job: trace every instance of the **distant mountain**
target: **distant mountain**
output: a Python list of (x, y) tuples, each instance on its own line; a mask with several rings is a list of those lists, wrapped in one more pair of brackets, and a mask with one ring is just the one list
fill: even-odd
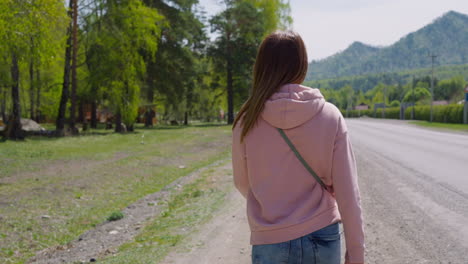
[(450, 11), (435, 20), (430, 24), (415, 32), (408, 34), (392, 45), (385, 47), (375, 47), (364, 44), (360, 42), (355, 42), (349, 46), (346, 50), (319, 61), (312, 61), (309, 66), (309, 71), (306, 80), (315, 80), (336, 78), (346, 76), (362, 75), (389, 72), (395, 72), (412, 69), (425, 68), (430, 66), (431, 60), (428, 56), (429, 52), (438, 55), (436, 62), (436, 66), (445, 65), (455, 65), (468, 63), (468, 16), (454, 11)]

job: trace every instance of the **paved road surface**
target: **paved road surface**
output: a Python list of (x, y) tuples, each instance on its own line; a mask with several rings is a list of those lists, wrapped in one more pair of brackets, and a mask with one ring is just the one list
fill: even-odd
[[(468, 264), (468, 135), (433, 131), (415, 127), (399, 121), (385, 121), (369, 119), (354, 119), (347, 121), (357, 160), (365, 222), (366, 240), (366, 263), (391, 264), (447, 263), (458, 264)], [(244, 203), (241, 196), (233, 191), (226, 206), (215, 216), (211, 222), (200, 228), (200, 233), (194, 234), (189, 243), (193, 246), (191, 251), (172, 252), (163, 263), (249, 263), (250, 255)]]

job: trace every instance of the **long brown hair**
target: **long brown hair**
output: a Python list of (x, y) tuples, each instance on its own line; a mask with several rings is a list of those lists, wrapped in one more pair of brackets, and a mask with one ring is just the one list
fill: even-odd
[(267, 36), (261, 44), (257, 54), (253, 72), (253, 84), (251, 93), (248, 99), (241, 108), (236, 117), (233, 125), (233, 129), (242, 117), (242, 124), (241, 143), (247, 134), (255, 125), (264, 107), (265, 102), (283, 85), (291, 83), (301, 84), (304, 80), (307, 72), (308, 65), (307, 54), (303, 40), (297, 33), (290, 31), (277, 31)]

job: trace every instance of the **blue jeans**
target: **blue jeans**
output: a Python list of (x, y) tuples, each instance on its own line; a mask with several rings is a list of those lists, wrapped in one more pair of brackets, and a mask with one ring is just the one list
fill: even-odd
[(276, 244), (254, 245), (252, 247), (252, 263), (255, 264), (340, 264), (341, 254), (341, 247), (339, 227), (339, 222), (328, 226), (304, 236), (296, 239)]

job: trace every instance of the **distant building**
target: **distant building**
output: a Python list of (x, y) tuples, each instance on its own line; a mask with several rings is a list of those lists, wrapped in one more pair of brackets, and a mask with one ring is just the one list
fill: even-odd
[(355, 110), (368, 110), (369, 108), (369, 106), (363, 103), (359, 104), (361, 105), (355, 106)]
[[(96, 117), (98, 122), (103, 123), (108, 122), (106, 121), (111, 121), (114, 115), (112, 111), (108, 108), (100, 108), (100, 107), (96, 109)], [(92, 109), (92, 105), (90, 104), (86, 104), (83, 106), (84, 118), (86, 122), (90, 122), (91, 121)]]
[(447, 100), (442, 100), (438, 101), (433, 101), (433, 105), (448, 105), (449, 104)]

